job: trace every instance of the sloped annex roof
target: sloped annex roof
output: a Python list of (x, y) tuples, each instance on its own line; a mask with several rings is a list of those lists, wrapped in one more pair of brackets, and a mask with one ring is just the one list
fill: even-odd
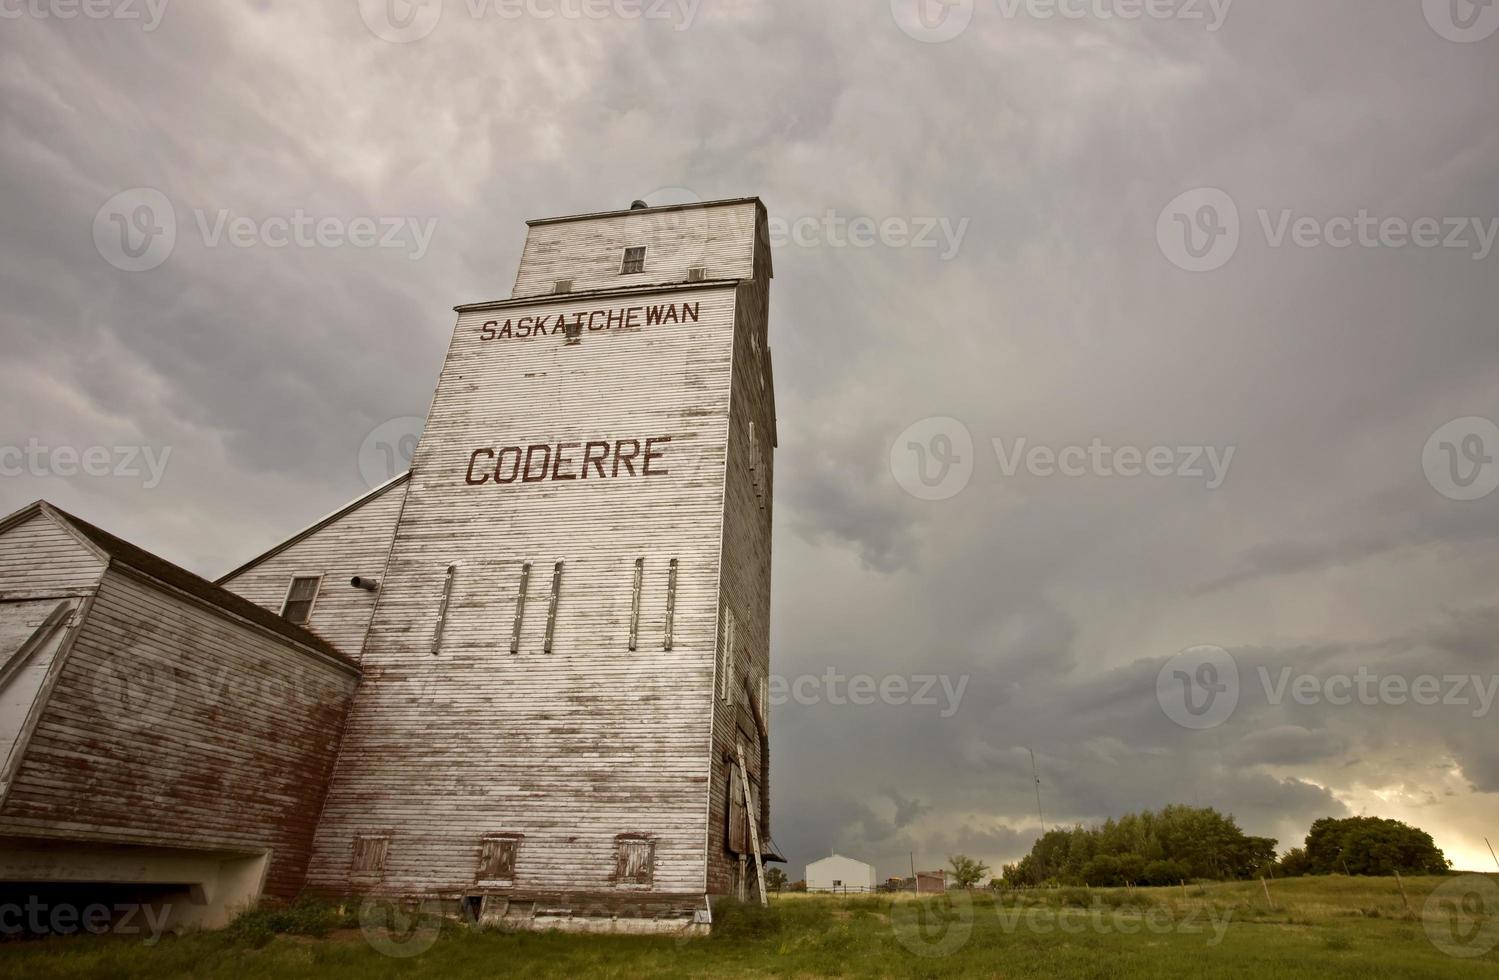
[(247, 561), (214, 580), (214, 584), (221, 585), (282, 552), (390, 490), (407, 482), (412, 472), (408, 470), (351, 501), (292, 535), (266, 551)]
[(357, 672), (359, 668), (355, 661), (320, 636), (195, 574), (114, 535), (43, 500), (38, 500), (0, 521), (0, 533), (38, 514), (43, 514), (58, 522), (98, 553), (102, 559), (128, 567), (148, 577), (196, 598), (230, 615), (247, 621), (292, 642), (326, 656)]

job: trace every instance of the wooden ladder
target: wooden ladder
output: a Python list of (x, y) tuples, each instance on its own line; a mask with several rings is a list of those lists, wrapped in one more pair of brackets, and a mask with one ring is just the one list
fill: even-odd
[(741, 780), (753, 854), (754, 858), (760, 903), (763, 907), (768, 905), (764, 870), (758, 830), (758, 817), (751, 792), (742, 744), (736, 743), (737, 764)]

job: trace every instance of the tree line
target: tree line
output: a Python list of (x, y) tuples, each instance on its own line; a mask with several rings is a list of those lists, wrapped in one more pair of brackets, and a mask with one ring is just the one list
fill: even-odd
[[(1044, 833), (1021, 861), (1003, 867), (998, 883), (1013, 887), (1049, 884), (1113, 887), (1128, 885), (1158, 886), (1199, 879), (1249, 879), (1265, 875), (1289, 876), (1338, 873), (1361, 875), (1444, 874), (1451, 865), (1427, 833), (1398, 821), (1372, 817), (1324, 818), (1314, 823), (1304, 845), (1277, 857), (1277, 839), (1245, 834), (1234, 818), (1209, 807), (1170, 805), (1159, 810), (1130, 814), (1090, 827), (1059, 828)], [(956, 870), (968, 858), (959, 854), (951, 859)]]

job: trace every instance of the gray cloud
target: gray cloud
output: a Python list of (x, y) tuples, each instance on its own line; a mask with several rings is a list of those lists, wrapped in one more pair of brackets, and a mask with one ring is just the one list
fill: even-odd
[[(157, 32), (109, 21), (13, 21), (3, 33), (0, 399), (8, 442), (172, 445), (172, 464), (157, 490), (112, 480), (17, 477), (0, 481), (5, 510), (41, 495), (203, 572), (217, 573), (360, 492), (359, 445), (385, 419), (424, 415), (458, 303), (508, 294), (527, 217), (611, 207), (671, 186), (704, 198), (761, 193), (773, 216), (946, 217), (969, 225), (956, 257), (916, 248), (777, 247), (772, 330), (780, 420), (773, 645), (777, 673), (935, 673), (970, 677), (960, 710), (789, 704), (774, 709), (775, 835), (797, 864), (837, 846), (892, 874), (966, 848), (994, 863), (1020, 855), (1038, 828), (1027, 746), (1036, 749), (1048, 825), (1177, 801), (1217, 805), (1290, 846), (1316, 816), (1370, 810), (1421, 822), (1451, 854), (1477, 853), (1499, 779), (1490, 720), (1458, 709), (1273, 705), (1254, 695), (1256, 669), (1495, 672), (1496, 496), (1465, 504), (1442, 498), (1422, 476), (1421, 446), (1448, 419), (1492, 413), (1499, 358), (1497, 261), (1445, 250), (1268, 247), (1256, 214), (1498, 217), (1499, 39), (1459, 46), (1437, 37), (1414, 5), (1239, 3), (1216, 34), (1192, 24), (1007, 20), (981, 2), (966, 33), (943, 45), (917, 44), (896, 29), (885, 4), (705, 3), (689, 30), (636, 22), (469, 22), (454, 5), (430, 39), (402, 46), (374, 39), (351, 3), (171, 6)], [(193, 228), (196, 209), (262, 218), (300, 210), (337, 217), (408, 215), (438, 221), (430, 252), (418, 261), (383, 250), (208, 247)], [(1234, 445), (1237, 457), (1222, 489), (1186, 480), (1004, 476), (988, 445), (1020, 437), (1041, 445)], [(1197, 643), (1229, 648), (1253, 682), (1230, 723), (1206, 733), (1178, 729), (1154, 704), (1155, 675), (1168, 656)], [(911, 422), (938, 415), (962, 419), (978, 446), (972, 483), (948, 502), (913, 500), (888, 473), (889, 444)], [(1163, 205), (1199, 185), (1225, 189), (1245, 219), (1239, 254), (1217, 273), (1187, 274), (1162, 257), (1154, 232)], [(181, 232), (172, 258), (152, 273), (123, 273), (101, 260), (90, 235), (96, 210), (114, 193), (145, 185), (173, 201)]]

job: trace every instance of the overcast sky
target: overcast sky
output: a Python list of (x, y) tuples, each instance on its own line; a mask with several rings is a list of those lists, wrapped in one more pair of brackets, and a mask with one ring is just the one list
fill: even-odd
[[(1, 456), (0, 511), (42, 496), (203, 574), (217, 575), (363, 491), (382, 466), (372, 449), (424, 416), (459, 303), (509, 295), (528, 218), (679, 200), (759, 195), (780, 225), (770, 325), (779, 405), (772, 661), (792, 691), (773, 711), (773, 831), (801, 878), (805, 862), (833, 850), (874, 862), (882, 878), (963, 850), (997, 865), (1024, 854), (1040, 827), (1027, 748), (1035, 750), (1046, 825), (1086, 822), (1174, 801), (1218, 806), (1289, 848), (1323, 815), (1389, 815), (1426, 827), (1460, 867), (1489, 866), (1483, 835), (1499, 839), (1499, 709), (1484, 699), (1499, 673), (1499, 479), (1499, 361), (1499, 10), (1444, 0), (1206, 0), (1043, 3), (672, 1), (642, 18), (623, 0), (591, 19), (571, 0), (513, 5), (326, 2), (117, 3), (88, 18), (53, 0), (3, 0), (1, 29), (0, 446), (46, 448), (41, 469)], [(160, 471), (111, 456), (107, 476), (72, 475), (67, 451), (149, 446)], [(896, 703), (937, 675), (927, 703), (853, 704), (829, 672), (873, 677)], [(320, 244), (271, 247), (297, 214), (330, 221)], [(413, 219), (388, 232), (394, 247), (360, 247), (354, 218)], [(237, 246), (227, 223), (247, 216), (257, 229)], [(167, 201), (176, 235), (156, 234)]]

